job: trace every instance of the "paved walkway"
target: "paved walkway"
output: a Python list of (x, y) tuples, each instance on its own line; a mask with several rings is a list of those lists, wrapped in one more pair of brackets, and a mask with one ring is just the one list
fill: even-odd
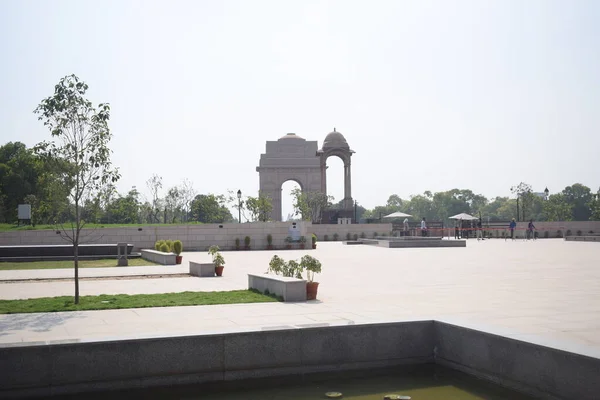
[[(73, 312), (42, 314), (0, 315), (0, 343), (15, 343), (62, 340), (94, 340), (280, 328), (422, 319), (435, 319), (453, 322), (555, 347), (600, 357), (600, 244), (547, 239), (534, 241), (470, 240), (465, 248), (413, 249), (390, 249), (366, 246), (344, 246), (340, 243), (320, 243), (318, 249), (309, 253), (323, 261), (323, 272), (320, 276), (319, 301), (293, 304), (278, 303)], [(227, 290), (247, 287), (247, 272), (264, 272), (272, 255), (276, 253), (285, 258), (299, 258), (308, 251), (282, 251), (224, 252), (227, 261), (224, 278), (168, 278), (141, 280), (84, 281), (81, 286), (82, 294), (111, 293), (157, 293), (187, 290)], [(0, 298), (39, 297), (49, 295), (71, 295), (72, 282), (46, 283), (0, 283)], [(185, 253), (183, 267), (131, 267), (181, 270), (189, 260), (206, 261), (209, 256), (204, 253)]]

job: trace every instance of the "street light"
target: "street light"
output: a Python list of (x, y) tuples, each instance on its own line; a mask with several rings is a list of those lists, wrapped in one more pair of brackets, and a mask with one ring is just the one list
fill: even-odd
[(242, 194), (241, 190), (239, 190), (237, 191), (238, 205), (238, 220), (240, 224), (241, 222), (241, 200)]
[(548, 200), (549, 193), (549, 189), (546, 187), (544, 191), (545, 195), (545, 199)]

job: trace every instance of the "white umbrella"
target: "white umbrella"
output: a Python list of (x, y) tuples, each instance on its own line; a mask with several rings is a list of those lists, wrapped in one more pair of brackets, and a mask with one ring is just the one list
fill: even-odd
[(465, 213), (462, 213), (449, 217), (449, 219), (466, 220), (477, 220), (478, 218)]
[(396, 218), (411, 217), (411, 215), (405, 213), (399, 212), (395, 212), (393, 213), (385, 216), (382, 218)]

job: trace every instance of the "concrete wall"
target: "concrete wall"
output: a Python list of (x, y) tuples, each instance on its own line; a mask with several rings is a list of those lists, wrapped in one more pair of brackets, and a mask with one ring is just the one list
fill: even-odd
[[(600, 233), (600, 221), (585, 221), (553, 222), (539, 222), (533, 221), (540, 238), (544, 238), (544, 235), (547, 230), (549, 238), (557, 238), (559, 229), (562, 233), (563, 238), (566, 234), (569, 229), (572, 235), (576, 235), (579, 230), (585, 235), (590, 231), (596, 233)], [(528, 222), (517, 222), (517, 233), (518, 237), (522, 237), (527, 229)], [(510, 234), (507, 228), (505, 231), (507, 236)], [(495, 232), (493, 236), (497, 236)]]
[(137, 339), (117, 341), (0, 346), (0, 398), (49, 395), (56, 394), (211, 382), (225, 384), (234, 380), (254, 378), (296, 376), (309, 373), (360, 370), (408, 365), (437, 363), (544, 399), (597, 399), (600, 392), (600, 359), (571, 353), (437, 321), (417, 321), (375, 324), (296, 328), (195, 336)]
[[(248, 235), (251, 239), (251, 249), (265, 249), (267, 245), (267, 235), (272, 234), (275, 248), (285, 248), (285, 239), (288, 235), (289, 222), (270, 222), (266, 223), (256, 222), (257, 223), (188, 225), (177, 226), (173, 225), (112, 228), (100, 228), (92, 230), (84, 230), (83, 234), (90, 243), (111, 243), (126, 242), (134, 245), (134, 251), (138, 251), (143, 248), (154, 248), (155, 241), (163, 239), (182, 240), (185, 251), (205, 250), (212, 245), (217, 244), (223, 249), (233, 249), (235, 245), (235, 239), (239, 237), (242, 248), (244, 244), (244, 237)], [(338, 232), (341, 240), (345, 238), (346, 232), (357, 233), (366, 232), (371, 238), (373, 232), (381, 233), (391, 230), (391, 224), (322, 225), (302, 222), (297, 224), (300, 228), (300, 234), (307, 236), (307, 249), (311, 242), (308, 236), (314, 232), (321, 241), (324, 233), (329, 233), (330, 240), (333, 240), (333, 233)], [(0, 232), (0, 245), (66, 244), (53, 230), (32, 230), (30, 231), (16, 231)]]
[(338, 240), (341, 241), (346, 240), (347, 232), (352, 235), (357, 234), (360, 238), (361, 233), (365, 233), (366, 238), (373, 238), (373, 234), (377, 233), (380, 235), (388, 235), (392, 230), (392, 223), (384, 223), (382, 224), (314, 224), (307, 228), (309, 232), (314, 233), (317, 237), (319, 241), (323, 241), (325, 233), (329, 236), (329, 241), (333, 241), (333, 237), (334, 233), (338, 233), (339, 237)]
[(436, 350), (436, 363), (471, 374), (507, 387), (545, 399), (600, 399), (600, 359), (571, 353), (479, 331), (435, 321)]
[(321, 328), (294, 329), (210, 335), (101, 342), (47, 345), (24, 347), (0, 347), (0, 398), (30, 395), (48, 396), (54, 394), (142, 387), (161, 385), (201, 383), (341, 370), (362, 369), (431, 362), (434, 339), (432, 322), (419, 322), (348, 326)]

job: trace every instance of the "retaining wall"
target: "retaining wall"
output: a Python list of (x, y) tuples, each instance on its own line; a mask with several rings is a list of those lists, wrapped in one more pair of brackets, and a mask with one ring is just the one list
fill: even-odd
[(94, 342), (21, 345), (0, 345), (0, 397), (48, 396), (58, 394), (184, 384), (219, 383), (243, 379), (298, 375), (317, 372), (359, 370), (407, 365), (438, 363), (541, 398), (554, 399), (597, 399), (600, 392), (600, 359), (567, 352), (437, 321), (417, 321), (374, 324), (295, 328), (207, 335)]
[[(88, 243), (113, 243), (126, 242), (134, 245), (134, 252), (146, 248), (153, 249), (156, 240), (182, 240), (185, 251), (205, 251), (212, 245), (218, 245), (223, 249), (235, 249), (235, 238), (240, 238), (240, 245), (243, 249), (245, 235), (251, 238), (250, 249), (265, 249), (267, 245), (267, 235), (271, 234), (273, 238), (273, 244), (275, 248), (285, 248), (285, 239), (288, 235), (289, 222), (257, 222), (238, 224), (234, 223), (226, 224), (180, 225), (148, 226), (113, 228), (84, 229), (82, 234)], [(306, 236), (308, 249), (310, 245), (310, 235), (314, 232), (321, 241), (324, 234), (329, 232), (330, 240), (333, 240), (333, 233), (338, 232), (340, 241), (344, 238), (347, 232), (360, 234), (362, 231), (372, 237), (373, 232), (391, 231), (391, 224), (320, 225), (314, 225), (308, 222), (297, 223), (301, 235)], [(32, 230), (30, 231), (16, 231), (0, 232), (0, 245), (27, 245), (66, 244), (54, 230)]]

